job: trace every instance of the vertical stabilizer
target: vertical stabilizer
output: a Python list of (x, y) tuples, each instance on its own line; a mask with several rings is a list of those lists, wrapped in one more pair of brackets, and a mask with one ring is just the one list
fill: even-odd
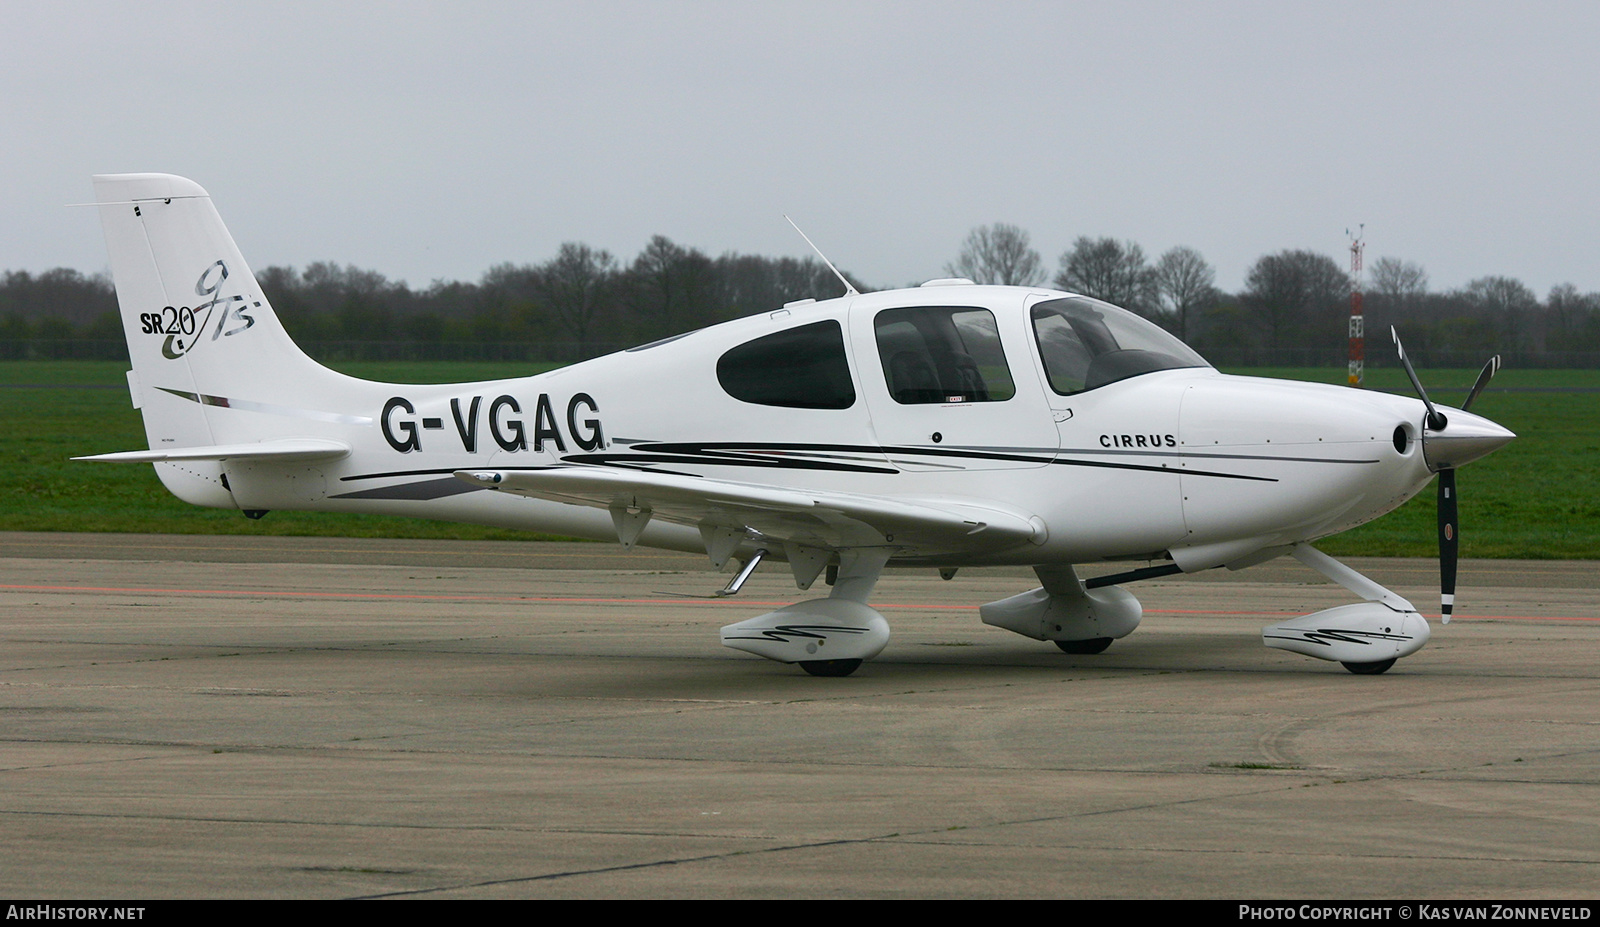
[[(151, 450), (250, 442), (315, 433), (308, 422), (285, 421), (283, 416), (225, 414), (251, 405), (314, 410), (346, 392), (336, 387), (350, 380), (311, 361), (288, 337), (205, 191), (191, 180), (166, 174), (96, 175), (94, 184), (133, 368), (130, 380), (134, 403), (142, 412)], [(180, 498), (203, 505), (232, 506), (220, 464), (203, 462), (185, 466), (157, 464), (162, 480)]]

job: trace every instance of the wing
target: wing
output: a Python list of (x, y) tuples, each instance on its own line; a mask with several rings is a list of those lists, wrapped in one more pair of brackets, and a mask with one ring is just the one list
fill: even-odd
[(828, 553), (857, 548), (891, 548), (896, 556), (933, 562), (1001, 551), (1042, 539), (1042, 529), (1027, 514), (990, 505), (950, 500), (898, 500), (860, 494), (795, 489), (674, 474), (575, 466), (540, 470), (456, 471), (456, 477), (474, 485), (535, 498), (610, 509), (622, 544), (630, 547), (651, 518), (699, 528), (713, 562), (719, 569), (742, 543), (786, 553), (803, 588), (809, 585), (798, 562), (825, 562)]

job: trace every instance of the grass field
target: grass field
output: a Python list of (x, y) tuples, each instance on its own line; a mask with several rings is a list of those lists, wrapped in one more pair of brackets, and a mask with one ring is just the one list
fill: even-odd
[[(168, 495), (149, 466), (73, 463), (69, 457), (145, 447), (143, 427), (127, 396), (123, 363), (78, 361), (0, 362), (0, 444), (8, 463), (0, 477), (0, 530), (100, 531), (537, 540), (535, 535), (508, 530), (376, 516), (275, 512), (258, 522), (237, 513), (191, 507)], [(1473, 409), (1518, 433), (1517, 442), (1463, 469), (1459, 477), (1463, 557), (1600, 558), (1600, 371), (1522, 370), (1504, 370)], [(1434, 494), (1431, 487), (1394, 514), (1318, 544), (1334, 555), (1433, 556), (1435, 552)], [(368, 378), (412, 383), (462, 381), (526, 375), (548, 368), (514, 364), (373, 362), (336, 365), (345, 373)], [(1461, 402), (1477, 370), (1426, 370), (1420, 375), (1436, 398), (1447, 405)], [(1231, 372), (1342, 384), (1343, 369), (1256, 369)], [(1410, 390), (1403, 372), (1397, 369), (1369, 370), (1368, 387)]]

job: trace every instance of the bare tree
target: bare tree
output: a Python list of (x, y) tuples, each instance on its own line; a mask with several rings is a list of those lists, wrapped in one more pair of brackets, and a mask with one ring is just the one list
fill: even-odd
[(579, 345), (580, 357), (588, 344), (594, 322), (617, 275), (617, 263), (611, 254), (604, 250), (595, 250), (584, 244), (568, 242), (562, 244), (556, 256), (539, 268), (537, 290), (542, 302)]
[(0, 281), (0, 316), (16, 315), (22, 318), (59, 318), (73, 325), (89, 324), (107, 312), (116, 312), (117, 305), (114, 288), (107, 275), (90, 277), (68, 268), (56, 268), (36, 275), (25, 271), (6, 271)]
[(333, 322), (332, 336), (352, 340), (387, 340), (394, 335), (396, 298), (405, 288), (403, 284), (388, 281), (381, 273), (348, 265), (341, 267), (335, 262), (318, 261), (308, 265), (299, 277), (299, 290), (308, 307), (317, 312), (329, 315)]
[(1071, 248), (1060, 257), (1060, 270), (1055, 279), (1055, 285), (1062, 289), (1103, 300), (1147, 316), (1157, 312), (1158, 297), (1155, 277), (1140, 246), (1132, 241), (1121, 242), (1109, 237), (1097, 239), (1079, 237)]
[[(526, 264), (516, 265), (506, 262), (492, 266), (482, 276), (474, 292), (453, 294), (457, 301), (468, 299), (475, 308), (470, 323), (471, 335), (485, 342), (524, 340), (530, 338), (551, 311), (543, 305), (545, 298), (545, 277), (543, 268)], [(429, 293), (430, 298), (448, 295), (441, 289), (441, 282), (437, 281)]]
[(1329, 331), (1341, 326), (1347, 312), (1351, 288), (1350, 278), (1330, 257), (1305, 250), (1291, 250), (1263, 256), (1252, 266), (1246, 278), (1245, 302), (1266, 326), (1268, 348), (1285, 347), (1289, 340), (1304, 335), (1320, 340)]
[(1187, 341), (1189, 334), (1189, 320), (1191, 315), (1208, 307), (1216, 301), (1215, 272), (1198, 251), (1180, 245), (1171, 249), (1160, 257), (1154, 269), (1155, 284), (1161, 300), (1174, 318), (1180, 339)]
[(702, 326), (714, 320), (719, 314), (711, 302), (715, 294), (713, 261), (698, 249), (684, 248), (662, 235), (654, 235), (629, 268), (629, 303), (636, 316), (646, 327), (642, 335), (652, 339)]
[(1501, 313), (1530, 310), (1537, 304), (1537, 299), (1533, 292), (1519, 280), (1502, 276), (1486, 276), (1470, 281), (1461, 291), (1463, 296), (1476, 307), (1492, 313)]
[(1518, 279), (1501, 276), (1486, 276), (1471, 281), (1458, 293), (1497, 333), (1499, 350), (1515, 350), (1532, 347), (1530, 335), (1531, 318), (1538, 306), (1537, 296)]
[(1370, 293), (1380, 299), (1385, 308), (1402, 317), (1415, 308), (1428, 291), (1428, 277), (1422, 266), (1416, 263), (1384, 256), (1373, 264), (1371, 273), (1372, 281)]
[(1600, 293), (1581, 294), (1572, 283), (1563, 283), (1552, 287), (1545, 303), (1544, 343), (1547, 349), (1563, 351), (1582, 350), (1585, 343), (1587, 331), (1595, 328), (1594, 322), (1600, 314)]
[[(731, 318), (762, 312), (769, 312), (786, 302), (808, 298), (828, 298), (842, 292), (841, 284), (830, 269), (814, 258), (770, 258), (754, 255), (743, 255), (729, 252), (716, 259), (717, 301), (726, 308)], [(853, 281), (859, 293), (871, 289)]]
[(1044, 281), (1045, 275), (1040, 254), (1031, 248), (1029, 234), (1019, 227), (1003, 223), (974, 228), (966, 239), (959, 258), (944, 269), (950, 276), (967, 278), (981, 284), (1036, 286)]

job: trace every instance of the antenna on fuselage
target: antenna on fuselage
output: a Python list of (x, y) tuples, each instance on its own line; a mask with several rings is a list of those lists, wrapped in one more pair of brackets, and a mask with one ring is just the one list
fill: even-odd
[(846, 289), (846, 296), (861, 295), (853, 286), (798, 226), (792, 219), (785, 214), (784, 217), (813, 250), (828, 268), (844, 285)]

